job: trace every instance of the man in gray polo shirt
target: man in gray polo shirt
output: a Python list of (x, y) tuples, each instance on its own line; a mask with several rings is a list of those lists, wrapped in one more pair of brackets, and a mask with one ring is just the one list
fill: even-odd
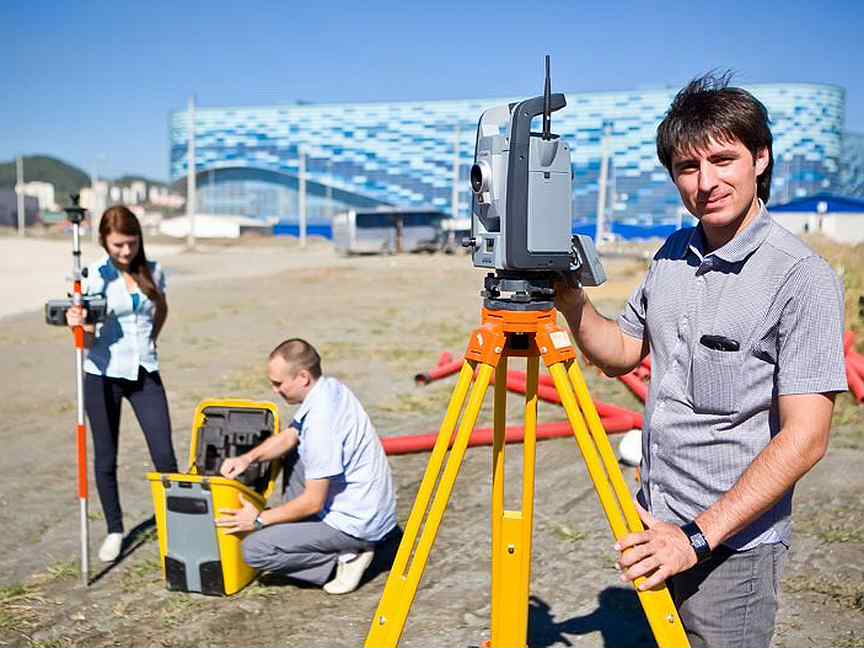
[(628, 535), (616, 544), (623, 581), (645, 576), (646, 589), (667, 581), (693, 646), (768, 646), (773, 635), (780, 575), (790, 541), (792, 493), (795, 483), (821, 459), (827, 448), (835, 392), (846, 390), (842, 342), (843, 291), (831, 266), (773, 220), (764, 205), (768, 201), (773, 162), (772, 139), (764, 106), (745, 90), (728, 86), (728, 78), (702, 77), (679, 92), (658, 129), (657, 153), (678, 189), (685, 207), (699, 220), (698, 226), (674, 232), (655, 256), (647, 274), (616, 322), (599, 315), (582, 290), (560, 281), (555, 305), (565, 316), (583, 353), (610, 376), (631, 371), (647, 353), (652, 353), (652, 383), (646, 407), (639, 501), (646, 532)]

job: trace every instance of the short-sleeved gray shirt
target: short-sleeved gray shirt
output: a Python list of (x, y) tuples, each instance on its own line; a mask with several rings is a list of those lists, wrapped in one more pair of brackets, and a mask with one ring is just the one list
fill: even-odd
[[(776, 223), (764, 207), (751, 225), (727, 244), (707, 255), (702, 227), (681, 229), (670, 237), (655, 256), (647, 274), (618, 319), (622, 331), (633, 337), (649, 340), (652, 357), (652, 377), (642, 442), (641, 497), (654, 516), (670, 522), (683, 523), (693, 519), (731, 489), (754, 459), (780, 430), (777, 397), (781, 395), (836, 392), (847, 389), (843, 351), (843, 290), (833, 269), (796, 237)], [(735, 549), (746, 549), (764, 542), (790, 542), (792, 488), (770, 511), (724, 543)], [(719, 335), (739, 342), (739, 352), (714, 350), (699, 343), (703, 335)]]

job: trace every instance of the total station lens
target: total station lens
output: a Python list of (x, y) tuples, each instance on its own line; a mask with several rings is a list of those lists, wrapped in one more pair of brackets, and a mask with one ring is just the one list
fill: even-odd
[(480, 193), (483, 188), (483, 169), (479, 164), (475, 164), (471, 167), (470, 174), (470, 181), (472, 189), (475, 193)]

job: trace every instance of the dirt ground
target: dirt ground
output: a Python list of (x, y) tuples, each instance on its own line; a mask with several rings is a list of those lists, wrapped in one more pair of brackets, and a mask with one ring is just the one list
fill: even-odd
[[(277, 583), (255, 583), (235, 597), (222, 599), (167, 591), (160, 575), (158, 546), (152, 528), (137, 535), (122, 561), (105, 570), (94, 554), (105, 533), (96, 493), (90, 498), (93, 584), (81, 588), (78, 570), (78, 507), (75, 484), (73, 351), (68, 331), (45, 326), (37, 309), (0, 319), (0, 364), (4, 378), (0, 500), (0, 645), (47, 646), (361, 646), (387, 577), (379, 561), (357, 593), (342, 597)], [(460, 355), (479, 316), (482, 275), (466, 257), (436, 255), (340, 258), (319, 241), (303, 252), (291, 241), (263, 241), (226, 246), (210, 244), (195, 254), (159, 247), (168, 274), (170, 315), (160, 342), (162, 375), (169, 394), (178, 459), (187, 461), (193, 408), (203, 398), (228, 397), (273, 400), (263, 372), (266, 353), (285, 336), (305, 336), (322, 351), (325, 372), (344, 380), (365, 403), (381, 436), (435, 432), (443, 415), (454, 379), (416, 388), (413, 373), (432, 366), (445, 349)], [(650, 646), (654, 643), (634, 592), (617, 579), (611, 535), (574, 441), (564, 439), (539, 443), (529, 645), (534, 646)], [(830, 454), (797, 487), (795, 540), (785, 577), (775, 643), (779, 646), (864, 646), (864, 414), (845, 396), (840, 398)], [(489, 638), (490, 449), (477, 447), (469, 451), (403, 637), (402, 646), (478, 645)], [(151, 469), (144, 441), (129, 408), (125, 409), (121, 433), (121, 491), (127, 531), (147, 522), (153, 511), (145, 473)], [(39, 246), (10, 262), (15, 240), (2, 239), (0, 253), (9, 269), (3, 276), (30, 297), (25, 310), (64, 293), (61, 275), (50, 289), (26, 283), (40, 273)], [(611, 283), (592, 293), (601, 310), (613, 315), (639, 279), (645, 262), (613, 258), (607, 262)], [(398, 488), (400, 521), (406, 519), (428, 458), (427, 454), (390, 458)], [(585, 374), (596, 398), (638, 409), (639, 403), (618, 382), (605, 380), (589, 369)], [(508, 475), (518, 479), (521, 445), (508, 454)], [(543, 420), (563, 420), (559, 408), (540, 405)], [(491, 425), (489, 399), (479, 425)], [(68, 254), (64, 247), (51, 243), (50, 254)], [(633, 469), (624, 469), (633, 484)]]

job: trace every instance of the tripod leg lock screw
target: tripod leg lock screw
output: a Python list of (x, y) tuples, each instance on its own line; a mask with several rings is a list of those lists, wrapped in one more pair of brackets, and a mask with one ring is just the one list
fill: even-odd
[(675, 623), (675, 618), (673, 614), (669, 614), (666, 618), (667, 622), (671, 623)]
[(384, 625), (387, 621), (386, 617), (382, 616), (380, 616), (378, 620), (379, 625)]
[(516, 547), (513, 545), (508, 545), (507, 550), (509, 554), (514, 554), (516, 551)]

